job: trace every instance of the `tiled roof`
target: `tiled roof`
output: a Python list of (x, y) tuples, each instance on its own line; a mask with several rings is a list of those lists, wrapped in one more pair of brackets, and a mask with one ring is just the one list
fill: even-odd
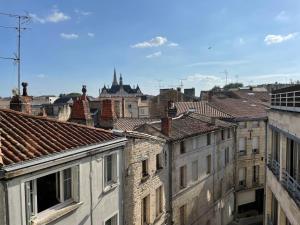
[(21, 162), (55, 153), (61, 152), (84, 146), (100, 143), (102, 143), (116, 139), (118, 137), (110, 132), (104, 130), (72, 123), (60, 122), (52, 119), (39, 117), (26, 114), (10, 110), (0, 109), (0, 128), (1, 142), (0, 153), (2, 152), (3, 165), (8, 165)]
[(196, 113), (210, 117), (224, 118), (228, 118), (232, 117), (230, 115), (215, 108), (208, 104), (207, 101), (199, 101), (197, 102), (176, 102), (175, 105), (177, 109), (177, 116), (183, 113), (190, 111), (196, 112)]
[(270, 97), (269, 92), (265, 91), (258, 91), (244, 90), (240, 90), (238, 91), (233, 91), (231, 92), (233, 96), (238, 98), (243, 99), (251, 100), (257, 103), (264, 104), (268, 104), (266, 103), (270, 102)]
[(159, 119), (141, 118), (118, 118), (114, 123), (113, 127), (117, 130), (128, 131), (132, 131), (137, 127), (143, 124), (155, 121), (159, 121)]
[[(176, 118), (172, 118), (171, 128), (171, 132), (169, 138), (172, 140), (177, 140), (192, 136), (206, 133), (225, 128), (233, 127), (235, 125), (234, 124), (220, 120), (216, 119), (214, 123), (212, 122), (211, 118), (195, 113), (188, 113)], [(155, 127), (155, 128), (160, 131), (161, 129), (161, 122), (155, 122), (148, 125)]]
[(223, 112), (228, 114), (235, 118), (240, 119), (257, 119), (266, 118), (267, 116), (266, 111), (268, 107), (264, 106), (265, 105), (255, 103), (255, 102), (243, 99), (226, 98), (220, 98), (213, 96), (212, 100), (208, 103)]

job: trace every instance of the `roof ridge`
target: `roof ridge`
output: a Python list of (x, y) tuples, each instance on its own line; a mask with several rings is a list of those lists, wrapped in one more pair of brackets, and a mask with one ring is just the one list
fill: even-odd
[(57, 120), (53, 118), (38, 116), (29, 114), (22, 112), (17, 111), (9, 109), (1, 109), (0, 107), (0, 112), (3, 111), (1, 112), (13, 113), (11, 114), (21, 115), (30, 118), (42, 120), (63, 124), (68, 124), (72, 125), (89, 129), (94, 130), (102, 131), (107, 133), (111, 133), (113, 132), (100, 128), (92, 127), (85, 125), (72, 122), (66, 122)]

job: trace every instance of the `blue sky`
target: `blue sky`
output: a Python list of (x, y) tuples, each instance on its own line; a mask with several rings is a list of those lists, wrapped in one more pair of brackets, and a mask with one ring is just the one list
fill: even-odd
[[(90, 95), (97, 96), (99, 88), (106, 84), (111, 84), (113, 69), (123, 74), (124, 83), (139, 84), (144, 93), (157, 94), (159, 86), (167, 88), (179, 84), (181, 78), (185, 88), (195, 87), (198, 95), (200, 91), (210, 88), (215, 85), (225, 85), (224, 71), (228, 70), (228, 81), (238, 81), (248, 85), (275, 81), (284, 82), (300, 79), (300, 1), (296, 0), (225, 0), (191, 0), (187, 1), (171, 0), (153, 0), (149, 1), (133, 0), (126, 1), (106, 0), (91, 0), (87, 1), (77, 0), (21, 0), (0, 0), (0, 12), (19, 13), (29, 12), (33, 19), (31, 23), (25, 26), (32, 28), (23, 33), (22, 42), (22, 80), (29, 82), (29, 94), (36, 95), (67, 93), (81, 90), (81, 85), (86, 84)], [(1, 79), (0, 96), (9, 96), (16, 85), (16, 68), (11, 61), (0, 60), (0, 73)], [(16, 31), (0, 28), (0, 56), (11, 57), (16, 50)], [(0, 16), (0, 25), (15, 25), (15, 19)]]

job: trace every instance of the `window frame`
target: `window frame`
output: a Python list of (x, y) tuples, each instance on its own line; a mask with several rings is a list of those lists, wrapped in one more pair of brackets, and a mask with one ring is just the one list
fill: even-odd
[[(141, 175), (142, 179), (148, 177), (149, 175), (149, 160), (150, 159), (146, 158), (142, 160), (141, 163), (142, 168)], [(146, 163), (145, 168), (146, 169), (144, 172), (144, 162)]]
[[(49, 210), (57, 208), (60, 209), (62, 205), (66, 206), (70, 203), (75, 202), (79, 202), (80, 198), (80, 193), (79, 186), (80, 182), (79, 169), (79, 165), (72, 165), (44, 173), (37, 176), (33, 176), (23, 181), (23, 189), (25, 217), (25, 224), (31, 224), (32, 219), (38, 216), (38, 215), (42, 215)], [(38, 179), (52, 174), (59, 175), (59, 197), (59, 203), (52, 206), (39, 212), (38, 211), (37, 180)], [(64, 193), (64, 171), (69, 170), (67, 169), (71, 169), (71, 197), (65, 200)], [(33, 190), (31, 192), (30, 186), (31, 182)], [(57, 189), (57, 180), (55, 185)], [(30, 212), (28, 212), (29, 206), (30, 208)], [(27, 196), (29, 192), (30, 197)]]
[[(198, 160), (194, 160), (192, 163), (192, 179), (193, 181), (197, 181), (199, 177), (199, 165)], [(195, 171), (193, 170), (196, 169)]]
[(162, 185), (157, 188), (156, 189), (156, 199), (155, 197), (156, 205), (156, 217), (159, 217), (163, 212), (163, 185)]
[(180, 154), (182, 154), (186, 153), (186, 145), (184, 140), (183, 139), (180, 143)]
[(211, 165), (212, 163), (211, 162), (212, 158), (210, 153), (209, 155), (206, 156), (206, 164), (207, 168), (206, 169), (206, 173), (207, 175), (211, 174), (212, 170)]
[(211, 145), (211, 133), (207, 133), (206, 138), (206, 144), (207, 146)]
[(187, 167), (188, 166), (184, 165), (180, 167), (179, 170), (179, 188), (182, 189), (186, 188), (187, 184)]
[(163, 153), (162, 152), (157, 154), (156, 155), (156, 171), (161, 171), (159, 170), (163, 169)]
[[(119, 171), (118, 158), (118, 153), (116, 152), (112, 152), (112, 153), (104, 155), (103, 160), (104, 158), (103, 169), (103, 183), (104, 189), (113, 185), (117, 183), (118, 183), (118, 175)], [(111, 165), (112, 165), (112, 169), (111, 173), (112, 179), (108, 181), (107, 178), (107, 158), (110, 156), (112, 156), (112, 160)]]

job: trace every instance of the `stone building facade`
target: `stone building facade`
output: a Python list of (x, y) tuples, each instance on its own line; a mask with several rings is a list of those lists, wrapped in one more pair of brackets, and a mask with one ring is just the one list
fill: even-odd
[(145, 124), (137, 128), (138, 131), (161, 137), (166, 139), (169, 147), (170, 155), (169, 159), (170, 165), (170, 178), (169, 182), (170, 188), (171, 209), (170, 214), (170, 223), (177, 225), (206, 224), (228, 224), (233, 220), (234, 212), (234, 126), (233, 124), (210, 118), (201, 116), (192, 112), (177, 118), (165, 118), (159, 123), (156, 122)]
[(124, 216), (124, 225), (140, 225), (149, 224), (162, 225), (167, 223), (169, 212), (169, 200), (168, 196), (169, 190), (168, 181), (169, 175), (168, 158), (168, 148), (164, 139), (136, 132), (122, 132), (122, 135), (126, 136), (128, 141), (124, 150), (124, 169), (125, 173), (124, 180)]
[(266, 197), (265, 224), (274, 225), (300, 225), (300, 125), (300, 106), (299, 101), (300, 85), (288, 87), (276, 90), (272, 94), (271, 108), (268, 112), (269, 121), (268, 126), (268, 151), (266, 157), (268, 154), (268, 163), (266, 167)]

